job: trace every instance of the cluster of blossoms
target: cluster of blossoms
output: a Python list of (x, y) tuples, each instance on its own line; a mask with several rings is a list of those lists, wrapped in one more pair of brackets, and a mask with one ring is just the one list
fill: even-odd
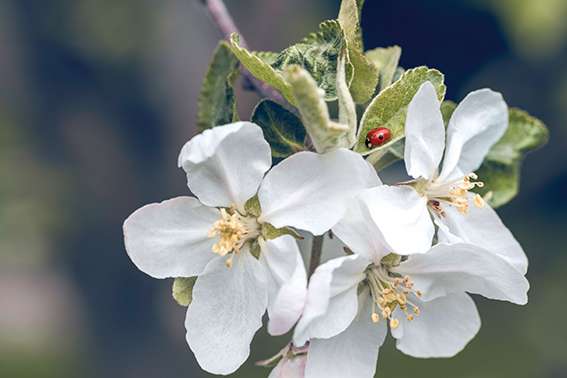
[[(471, 92), (455, 109), (446, 129), (433, 83), (426, 81), (420, 86), (408, 107), (405, 122), (404, 162), (410, 181), (384, 185), (373, 166), (359, 153), (341, 146), (322, 153), (299, 151), (273, 166), (270, 146), (264, 138), (263, 129), (251, 122), (238, 122), (209, 129), (191, 139), (181, 150), (178, 165), (187, 173), (188, 187), (196, 197), (180, 197), (143, 207), (132, 214), (124, 224), (125, 245), (130, 258), (139, 269), (155, 278), (196, 277), (185, 321), (187, 341), (202, 368), (214, 374), (231, 374), (249, 358), (251, 338), (261, 328), (263, 315), (268, 311), (268, 332), (275, 336), (293, 331), (291, 341), (271, 362), (277, 363), (269, 377), (347, 378), (369, 378), (375, 375), (378, 353), (389, 329), (399, 351), (414, 357), (450, 357), (461, 351), (480, 329), (480, 318), (470, 293), (518, 304), (527, 303), (527, 259), (521, 247), (490, 206), (472, 190), (483, 185), (476, 173), (491, 147), (501, 138), (508, 126), (508, 108), (500, 94), (487, 89)], [(319, 265), (309, 278), (298, 243), (300, 233), (307, 239), (323, 237), (323, 256), (336, 256)]]

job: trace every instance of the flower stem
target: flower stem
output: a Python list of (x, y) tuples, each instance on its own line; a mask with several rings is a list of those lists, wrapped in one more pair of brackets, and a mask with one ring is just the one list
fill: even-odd
[[(245, 48), (249, 48), (245, 40), (238, 30), (234, 22), (223, 1), (224, 0), (201, 0), (207, 8), (208, 12), (225, 40), (230, 41), (230, 36), (234, 33), (240, 34), (240, 45)], [(268, 98), (282, 104), (287, 107), (287, 103), (280, 93), (265, 83), (257, 79), (247, 70), (243, 67), (241, 67), (241, 72), (244, 78), (246, 86), (253, 89), (262, 97)]]
[(312, 244), (310, 259), (309, 268), (309, 278), (311, 276), (319, 265), (321, 260), (324, 234), (319, 236), (314, 236)]

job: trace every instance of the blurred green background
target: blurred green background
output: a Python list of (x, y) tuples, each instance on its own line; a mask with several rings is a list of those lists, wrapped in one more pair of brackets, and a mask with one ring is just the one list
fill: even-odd
[[(0, 377), (207, 377), (198, 367), (184, 340), (183, 311), (170, 297), (170, 282), (150, 279), (132, 265), (122, 247), (122, 220), (141, 205), (188, 193), (183, 172), (175, 167), (179, 149), (195, 132), (195, 103), (202, 78), (219, 36), (197, 0), (0, 0)], [(544, 120), (550, 128), (551, 142), (543, 149), (529, 156), (523, 167), (521, 195), (499, 212), (525, 248), (530, 260), (530, 303), (525, 307), (477, 299), (483, 320), (482, 330), (465, 351), (451, 360), (420, 360), (404, 357), (389, 342), (381, 351), (377, 377), (495, 377), (567, 377), (567, 201), (567, 0), (407, 0), (393, 1), (367, 0), (363, 21), (367, 48), (397, 44), (403, 47), (401, 63), (405, 68), (426, 64), (447, 74), (448, 98), (459, 101), (470, 90), (487, 86), (502, 92), (510, 105), (521, 107)], [(338, 0), (228, 0), (228, 5), (252, 49), (278, 50), (316, 28), (319, 21), (336, 16)], [(260, 333), (255, 340), (252, 357), (235, 377), (265, 377), (269, 372), (253, 366), (253, 361), (268, 357), (284, 345), (285, 339), (270, 339)], [(257, 97), (240, 89), (240, 117), (247, 118)]]

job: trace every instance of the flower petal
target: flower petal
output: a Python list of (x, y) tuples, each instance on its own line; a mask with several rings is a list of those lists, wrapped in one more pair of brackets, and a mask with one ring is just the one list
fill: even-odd
[(269, 291), (269, 301), (268, 312), (269, 316), (268, 331), (271, 335), (281, 335), (287, 333), (297, 321), (302, 313), (306, 298), (307, 290), (307, 278), (304, 264), (296, 242), (294, 238), (286, 235), (269, 241), (260, 240), (262, 252), (261, 259), (267, 266), (272, 287)]
[(525, 277), (504, 259), (486, 250), (470, 244), (437, 244), (426, 254), (411, 256), (395, 270), (400, 274), (410, 276), (415, 285), (423, 294), (423, 300), (427, 301), (453, 293), (466, 292), (482, 295), (490, 299), (503, 300), (518, 304), (526, 304), (529, 284)]
[(380, 230), (389, 248), (389, 252), (394, 252), (404, 255), (427, 252), (431, 246), (434, 233), (434, 227), (426, 203), (426, 199), (418, 195), (413, 188), (405, 186), (388, 186), (385, 185), (366, 190), (359, 195), (362, 201), (366, 204), (373, 221)]
[(481, 322), (476, 306), (470, 296), (464, 293), (460, 293), (438, 298), (429, 302), (417, 302), (422, 312), (412, 322), (403, 317), (399, 318), (401, 327), (403, 327), (402, 336), (397, 341), (396, 345), (399, 350), (407, 355), (420, 358), (443, 357), (452, 357), (461, 351), (476, 334), (480, 328)]
[[(445, 217), (441, 218), (441, 222), (443, 222), (452, 236), (443, 236), (447, 239), (454, 239), (458, 238), (463, 242), (479, 246), (496, 254), (505, 259), (521, 273), (526, 274), (528, 266), (528, 260), (526, 255), (521, 246), (509, 230), (503, 223), (496, 212), (490, 206), (486, 205), (482, 209), (475, 206), (471, 206), (468, 213), (464, 215), (460, 213), (455, 209), (449, 206), (445, 208)], [(441, 234), (445, 230), (440, 230)]]
[(306, 341), (313, 337), (328, 338), (336, 335), (346, 329), (356, 314), (358, 308), (357, 301), (357, 291), (358, 283), (364, 279), (364, 271), (370, 262), (362, 256), (352, 255), (332, 260), (318, 267), (310, 279), (306, 302), (303, 314), (295, 329), (294, 338), (294, 345), (299, 346), (304, 345)]
[(436, 91), (430, 81), (423, 83), (410, 103), (408, 108), (405, 126), (405, 146), (404, 157), (407, 173), (415, 178), (420, 178), (431, 179), (436, 174), (443, 152), (445, 145), (445, 128), (444, 123), (440, 109), (440, 103), (437, 97)]
[(369, 212), (367, 204), (363, 197), (356, 196), (352, 201), (344, 216), (332, 229), (333, 234), (337, 237), (356, 254), (362, 255), (375, 262), (379, 262), (385, 255), (391, 252), (380, 230), (376, 224), (371, 221), (372, 217)]
[(482, 89), (469, 93), (455, 110), (452, 116), (447, 129), (447, 140), (443, 166), (439, 180), (447, 181), (461, 177), (474, 171), (479, 168), (485, 156), (489, 150), (504, 134), (508, 125), (508, 108), (501, 94), (488, 89)]
[(330, 339), (317, 339), (311, 340), (307, 357), (307, 362), (305, 373), (305, 378), (342, 378), (346, 377), (371, 378), (375, 375), (379, 349), (385, 340), (387, 329), (384, 322), (377, 324), (371, 322), (371, 298), (367, 295), (361, 300), (365, 303), (357, 317), (345, 331)]
[(208, 231), (214, 222), (219, 219), (219, 213), (217, 209), (204, 206), (196, 199), (192, 197), (179, 197), (159, 203), (149, 204), (135, 211), (125, 222), (123, 227), (125, 244), (128, 255), (139, 269), (149, 275), (156, 278), (181, 277), (189, 277), (199, 275), (204, 269), (208, 262), (216, 256), (212, 251), (212, 246), (217, 240), (208, 237)]
[(209, 129), (191, 139), (181, 150), (178, 165), (184, 169), (187, 174), (189, 188), (199, 199), (203, 204), (214, 207), (229, 207), (236, 204), (241, 210), (246, 201), (255, 195), (265, 172), (271, 167), (271, 152), (269, 144), (264, 139), (262, 129), (258, 126), (249, 122), (239, 122)]
[(205, 271), (197, 280), (193, 290), (193, 300), (188, 309), (185, 324), (187, 331), (187, 342), (194, 353), (200, 366), (205, 370), (214, 374), (229, 374), (235, 371), (248, 358), (250, 351), (250, 343), (255, 333), (262, 325), (262, 318), (267, 306), (267, 296), (263, 266), (245, 248), (234, 258), (232, 268), (225, 267), (225, 258), (220, 257), (210, 262)]
[(363, 159), (361, 155), (342, 148), (322, 155), (310, 152), (302, 152), (294, 154), (277, 165), (267, 174), (258, 193), (262, 211), (261, 221), (268, 222), (276, 227), (292, 226), (301, 229), (307, 230), (317, 235), (322, 234), (336, 224), (343, 215), (351, 198), (360, 190), (379, 185), (380, 181), (373, 167)]

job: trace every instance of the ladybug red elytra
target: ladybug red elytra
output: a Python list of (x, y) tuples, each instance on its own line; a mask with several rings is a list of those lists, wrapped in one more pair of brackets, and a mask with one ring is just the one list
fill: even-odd
[(370, 130), (367, 134), (365, 142), (367, 148), (371, 149), (382, 145), (391, 139), (391, 132), (388, 128), (381, 127)]

